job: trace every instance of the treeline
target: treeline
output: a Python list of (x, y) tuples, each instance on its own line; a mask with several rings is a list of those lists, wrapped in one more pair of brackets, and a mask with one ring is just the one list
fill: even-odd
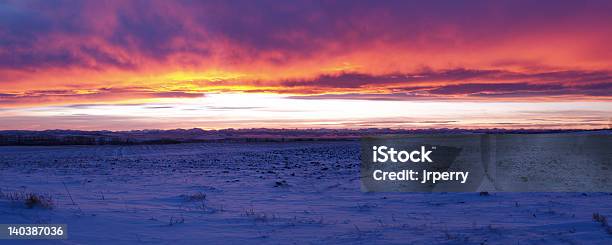
[(188, 139), (184, 140), (166, 139), (139, 140), (127, 138), (114, 138), (90, 136), (63, 136), (59, 137), (55, 136), (33, 136), (11, 135), (0, 135), (0, 146), (46, 146), (69, 145), (125, 145), (148, 144), (168, 144), (191, 143), (214, 142), (288, 142), (311, 141), (321, 141), (354, 140), (357, 138), (260, 138), (256, 137), (240, 138), (197, 139)]
[(328, 129), (242, 129), (238, 130), (228, 129), (223, 130), (181, 129), (173, 130), (147, 130), (125, 131), (93, 131), (59, 130), (31, 131), (22, 130), (0, 131), (0, 146), (19, 145), (43, 145), (47, 146), (58, 145), (122, 145), (145, 144), (170, 144), (204, 142), (287, 142), (304, 141), (355, 140), (366, 136), (425, 134), (470, 134), (477, 133), (500, 134), (563, 133), (598, 133), (610, 134), (611, 130), (519, 130), (497, 129), (479, 129), (475, 130), (457, 129)]
[(159, 139), (143, 141), (138, 141), (129, 138), (109, 137), (83, 136), (48, 136), (34, 135), (30, 136), (18, 135), (0, 135), (0, 146), (19, 145), (26, 146), (43, 145), (47, 146), (60, 145), (121, 145), (144, 144), (174, 144), (181, 143), (180, 141), (169, 139)]

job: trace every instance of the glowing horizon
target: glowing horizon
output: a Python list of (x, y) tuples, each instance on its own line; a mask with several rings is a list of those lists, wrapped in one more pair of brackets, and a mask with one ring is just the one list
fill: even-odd
[[(612, 32), (612, 3), (604, 1), (497, 1), (443, 2), (431, 3), (416, 1), (363, 2), (341, 1), (310, 2), (244, 1), (233, 2), (217, 1), (105, 1), (101, 2), (59, 1), (6, 1), (0, 4), (0, 129), (65, 129), (224, 128), (277, 127), (294, 128), (349, 128), (372, 127), (415, 128), (443, 127), (490, 128), (609, 128), (612, 111)], [(381, 111), (380, 106), (394, 108), (396, 113)], [(429, 110), (412, 110), (416, 105), (427, 106)]]
[(308, 100), (281, 95), (269, 94), (253, 94), (219, 93), (196, 98), (163, 99), (157, 102), (148, 102), (113, 104), (82, 104), (11, 109), (6, 109), (0, 125), (1, 129), (21, 129), (42, 130), (47, 129), (114, 130), (195, 128), (210, 129), (241, 128), (295, 128), (300, 129), (323, 128), (345, 128), (349, 129), (366, 128), (421, 129), (428, 128), (463, 128), (467, 129), (484, 128), (539, 129), (543, 128), (556, 129), (597, 129), (609, 127), (610, 122), (607, 118), (612, 112), (607, 102), (546, 102), (536, 103), (514, 102), (455, 102), (433, 101), (403, 101), (338, 99)]

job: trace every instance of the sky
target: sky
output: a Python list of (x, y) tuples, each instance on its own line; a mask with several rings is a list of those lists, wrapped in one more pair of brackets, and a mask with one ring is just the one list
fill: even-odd
[(56, 129), (111, 130), (191, 128), (361, 128), (380, 127), (403, 128), (606, 128), (611, 126), (612, 101), (612, 1), (262, 1), (0, 1), (0, 129)]

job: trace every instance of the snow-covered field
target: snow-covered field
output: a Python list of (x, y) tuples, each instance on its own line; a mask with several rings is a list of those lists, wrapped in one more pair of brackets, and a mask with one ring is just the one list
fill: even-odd
[[(0, 223), (68, 223), (68, 240), (36, 241), (41, 244), (57, 243), (72, 244), (109, 244), (131, 244), (136, 243), (157, 244), (176, 243), (201, 244), (219, 243), (324, 244), (336, 243), (351, 244), (390, 243), (501, 244), (612, 244), (612, 235), (599, 223), (593, 220), (594, 212), (612, 218), (612, 195), (608, 193), (493, 193), (487, 196), (476, 193), (361, 193), (359, 179), (359, 143), (348, 141), (327, 142), (260, 143), (209, 143), (165, 145), (106, 146), (0, 147)], [(33, 193), (53, 199), (48, 205), (25, 205), (23, 201), (15, 200), (16, 193)], [(19, 243), (14, 240), (0, 240), (0, 244)]]

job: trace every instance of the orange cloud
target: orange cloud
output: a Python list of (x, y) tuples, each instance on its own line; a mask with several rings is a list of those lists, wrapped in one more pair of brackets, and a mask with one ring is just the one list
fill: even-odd
[[(162, 98), (169, 96), (191, 96), (209, 92), (259, 92), (288, 94), (318, 98), (336, 97), (410, 100), (431, 99), (435, 100), (526, 101), (540, 100), (559, 101), (571, 100), (606, 101), (610, 99), (612, 48), (611, 3), (598, 1), (562, 2), (555, 1), (509, 2), (474, 1), (459, 3), (454, 1), (430, 3), (405, 1), (391, 2), (366, 1), (357, 3), (350, 1), (319, 2), (301, 1), (291, 3), (272, 1), (208, 2), (122, 1), (83, 2), (11, 1), (0, 4), (0, 107), (9, 107), (42, 104), (67, 104), (79, 102), (99, 102)], [(61, 96), (48, 91), (62, 91)]]

